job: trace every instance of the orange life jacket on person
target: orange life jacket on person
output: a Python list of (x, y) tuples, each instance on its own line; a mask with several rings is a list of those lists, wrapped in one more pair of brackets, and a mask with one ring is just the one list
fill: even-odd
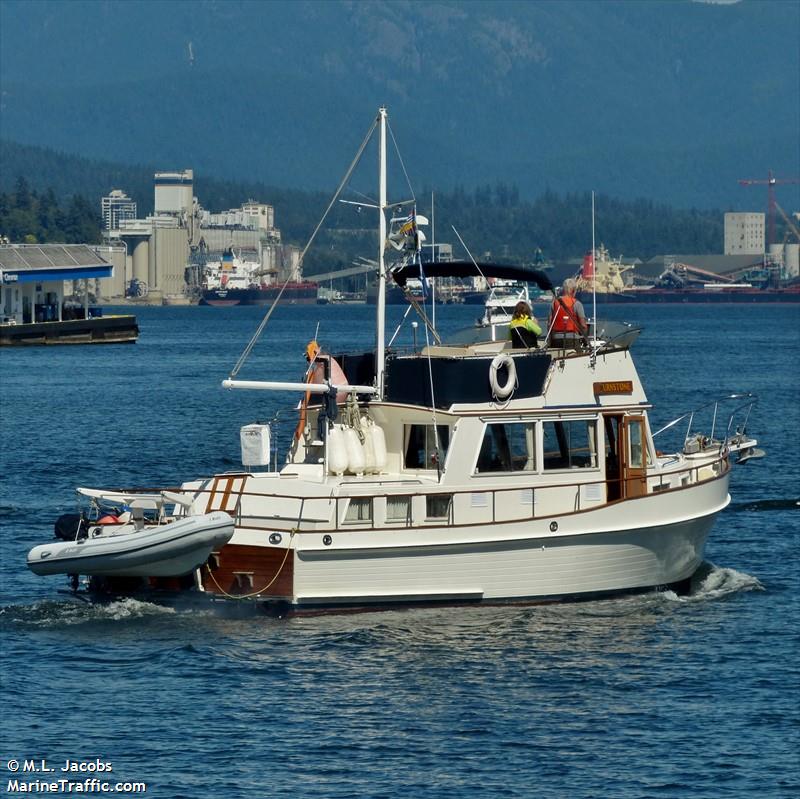
[(554, 301), (552, 307), (552, 312), (554, 315), (554, 319), (552, 327), (552, 332), (557, 333), (577, 333), (582, 332), (576, 323), (578, 318), (575, 312), (574, 307), (576, 300), (574, 296), (564, 296)]
[[(332, 356), (322, 353), (320, 348), (316, 341), (311, 341), (306, 347), (306, 357), (309, 363), (305, 379), (306, 383), (320, 384), (325, 382), (325, 366), (323, 361), (328, 361), (330, 378), (334, 385), (347, 385), (347, 379), (340, 365)], [(310, 392), (306, 392), (303, 399), (299, 405), (300, 415), (299, 421), (295, 431), (295, 439), (299, 440), (303, 434), (306, 424), (307, 410), (311, 396)], [(347, 392), (339, 391), (336, 399), (338, 405), (347, 401)]]

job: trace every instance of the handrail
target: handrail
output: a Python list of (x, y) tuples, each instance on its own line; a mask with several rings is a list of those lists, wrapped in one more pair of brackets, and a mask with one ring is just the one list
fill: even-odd
[[(700, 485), (724, 475), (730, 468), (728, 455), (716, 459), (665, 474), (645, 476), (637, 479), (647, 482), (658, 478), (658, 483), (645, 495), (621, 498), (603, 503), (602, 507), (662, 492), (683, 490)], [(584, 485), (606, 485), (620, 481), (605, 479), (589, 483), (571, 484), (549, 487), (577, 488), (575, 509), (571, 510), (537, 514), (534, 503), (529, 514), (500, 520), (496, 518), (495, 494), (507, 489), (492, 490), (492, 518), (485, 521), (455, 522), (455, 503), (450, 503), (447, 521), (435, 519), (439, 526), (456, 527), (480, 527), (499, 524), (514, 524), (544, 518), (554, 518), (574, 512), (582, 512), (580, 501), (581, 494), (580, 487)], [(388, 521), (375, 528), (372, 520), (361, 523), (339, 520), (338, 501), (349, 497), (331, 497), (336, 502), (336, 515), (330, 527), (308, 530), (296, 529), (296, 533), (369, 532), (377, 529), (386, 531), (409, 530), (422, 530), (434, 526), (429, 519), (415, 522), (398, 524)], [(694, 480), (690, 483), (664, 488), (665, 479), (684, 474), (694, 475)], [(275, 521), (273, 516), (247, 515), (247, 520), (264, 521)], [(700, 470), (711, 467), (712, 474), (700, 480)], [(452, 491), (450, 492), (430, 492), (454, 495), (473, 492), (467, 491)], [(259, 527), (248, 523), (248, 529), (271, 530), (272, 527)], [(725, 468), (715, 469), (716, 464), (722, 464)], [(374, 495), (360, 498), (376, 499)]]
[[(429, 490), (410, 490), (401, 492), (403, 496), (426, 496), (434, 494), (449, 494), (456, 495), (491, 492), (496, 493), (510, 492), (530, 488), (537, 490), (586, 486), (607, 483), (609, 479), (599, 479), (565, 483), (551, 483), (539, 485), (519, 485), (499, 487), (475, 487), (456, 489), (432, 483)], [(270, 492), (242, 491), (241, 496), (257, 497), (270, 499), (303, 500), (328, 500), (384, 496), (384, 494), (367, 494), (345, 495), (328, 493), (312, 495), (298, 495)], [(673, 475), (710, 465), (725, 459), (725, 455), (697, 466), (693, 465), (677, 470), (668, 472), (667, 475)], [(191, 492), (195, 497), (211, 493), (211, 488), (189, 489), (173, 488), (163, 490)], [(124, 493), (149, 493), (163, 489), (124, 489)], [(377, 484), (385, 485), (390, 484), (401, 485), (403, 481), (377, 480)], [(243, 476), (251, 473), (240, 473), (236, 472), (226, 476)], [(213, 476), (192, 481), (197, 482), (212, 480)], [(109, 489), (109, 493), (114, 492), (123, 490)], [(648, 479), (658, 476), (650, 473)], [(418, 481), (413, 485), (422, 485)], [(353, 482), (346, 485), (358, 485)]]
[(671, 428), (688, 417), (689, 421), (684, 439), (684, 443), (690, 439), (695, 415), (706, 408), (713, 406), (713, 411), (710, 438), (713, 439), (716, 426), (717, 415), (720, 404), (729, 401), (742, 399), (747, 400), (735, 407), (730, 413), (726, 431), (726, 442), (733, 419), (737, 412), (746, 407), (748, 411), (742, 433), (749, 417), (749, 410), (758, 400), (757, 395), (750, 393), (735, 393), (733, 394), (725, 395), (709, 401), (685, 413), (671, 421), (652, 434), (653, 439), (660, 434)]
[(745, 402), (738, 406), (731, 412), (726, 430), (726, 436), (725, 441), (727, 442), (731, 439), (730, 430), (736, 413), (745, 408), (747, 409), (744, 420), (740, 430), (737, 426), (737, 433), (745, 434), (747, 425), (752, 408), (756, 403), (758, 398), (754, 395), (746, 395), (754, 399), (750, 402)]
[[(576, 493), (575, 510), (581, 511), (581, 489), (585, 486), (619, 484), (627, 479), (623, 476), (611, 479), (607, 478), (567, 483), (551, 483), (543, 485), (518, 485), (505, 487), (474, 487), (459, 489), (449, 489), (438, 484), (433, 484), (425, 490), (402, 491), (402, 496), (421, 497), (440, 495), (459, 496), (477, 493), (491, 493), (491, 522), (469, 522), (467, 526), (497, 523), (497, 495), (529, 489), (535, 492), (557, 489), (574, 489)], [(698, 485), (718, 477), (730, 469), (729, 454), (720, 452), (719, 457), (665, 472), (648, 473), (636, 478), (645, 482), (650, 488), (646, 495), (662, 491), (669, 480), (669, 490), (678, 490)], [(246, 496), (260, 498), (299, 501), (303, 507), (309, 502), (317, 500), (333, 503), (335, 510), (332, 531), (361, 529), (358, 523), (346, 522), (340, 518), (340, 501), (353, 497), (330, 493), (306, 496), (250, 491), (242, 491), (238, 498), (235, 513), (236, 523), (240, 524), (243, 517), (249, 520), (275, 521), (277, 517), (242, 513), (242, 498)], [(534, 501), (530, 514), (503, 520), (503, 523), (522, 522), (546, 516), (559, 516), (561, 512), (550, 513), (537, 515)], [(429, 523), (419, 522), (415, 524), (383, 524), (380, 529), (392, 530), (425, 528), (430, 527)], [(455, 503), (451, 501), (446, 526), (466, 526), (455, 522)], [(196, 498), (211, 493), (212, 487), (196, 489), (184, 489), (184, 493), (191, 493)], [(692, 478), (689, 483), (671, 487), (673, 479), (688, 475)], [(386, 496), (385, 493), (356, 495), (358, 499), (365, 498), (374, 499)], [(627, 497), (602, 503), (607, 505), (640, 497)], [(321, 528), (308, 531), (300, 530), (302, 515), (297, 521), (297, 532), (319, 532)], [(710, 469), (712, 473), (707, 477), (700, 479), (700, 470)], [(319, 524), (321, 519), (314, 519), (312, 523)], [(248, 524), (248, 528), (261, 529)], [(720, 463), (726, 468), (718, 468)], [(133, 489), (126, 493), (136, 493)]]

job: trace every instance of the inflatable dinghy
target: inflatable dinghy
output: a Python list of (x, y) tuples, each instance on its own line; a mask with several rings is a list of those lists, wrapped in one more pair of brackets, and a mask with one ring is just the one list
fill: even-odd
[(140, 528), (130, 524), (89, 527), (88, 536), (69, 541), (55, 541), (34, 547), (28, 554), (27, 565), (36, 575), (77, 574), (91, 576), (120, 576), (143, 577), (180, 576), (188, 573), (204, 563), (212, 552), (224, 546), (234, 533), (234, 520), (222, 510), (206, 514), (189, 516), (166, 524), (144, 526)]

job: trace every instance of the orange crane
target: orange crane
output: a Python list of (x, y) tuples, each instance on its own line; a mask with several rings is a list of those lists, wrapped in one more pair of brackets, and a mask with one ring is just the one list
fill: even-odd
[(776, 208), (775, 187), (778, 184), (795, 184), (800, 183), (800, 178), (775, 178), (770, 168), (767, 180), (761, 179), (742, 179), (737, 182), (741, 185), (768, 185), (768, 222), (767, 245), (775, 243), (775, 212)]

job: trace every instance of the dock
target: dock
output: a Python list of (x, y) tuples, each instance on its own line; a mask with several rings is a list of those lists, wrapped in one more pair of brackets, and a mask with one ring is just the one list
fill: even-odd
[(115, 315), (113, 316), (50, 322), (43, 322), (23, 324), (0, 324), (0, 346), (123, 343), (134, 343), (138, 337), (138, 326), (135, 315)]

